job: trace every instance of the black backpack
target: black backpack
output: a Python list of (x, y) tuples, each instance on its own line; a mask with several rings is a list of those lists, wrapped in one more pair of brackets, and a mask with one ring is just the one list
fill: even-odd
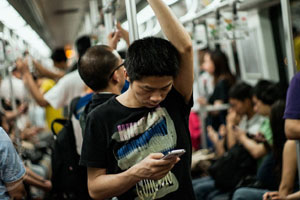
[(257, 167), (257, 162), (241, 144), (237, 144), (234, 146), (220, 158), (213, 163), (209, 169), (209, 173), (215, 181), (215, 185), (219, 190), (228, 192), (233, 191), (238, 184), (246, 177), (250, 175), (255, 175)]
[[(72, 100), (71, 104), (70, 109), (69, 119), (55, 119), (52, 123), (51, 128), (55, 138), (54, 147), (52, 153), (52, 177), (51, 179), (53, 188), (52, 193), (53, 199), (57, 199), (80, 200), (90, 199), (88, 194), (87, 183), (87, 171), (86, 167), (79, 166), (79, 161), (80, 157), (76, 150), (76, 145), (74, 133), (71, 118), (76, 109), (76, 105), (80, 97), (79, 97)], [(53, 128), (56, 123), (63, 125), (62, 129), (57, 135)]]

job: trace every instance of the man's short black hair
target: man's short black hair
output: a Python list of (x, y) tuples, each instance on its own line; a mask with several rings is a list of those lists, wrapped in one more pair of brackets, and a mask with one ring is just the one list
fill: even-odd
[(229, 91), (229, 98), (236, 99), (240, 101), (245, 101), (243, 100), (250, 99), (251, 101), (252, 95), (251, 90), (252, 92), (252, 86), (244, 82), (239, 82), (234, 85), (233, 85)]
[(91, 47), (91, 42), (90, 37), (85, 35), (86, 36), (83, 36), (77, 39), (75, 44), (76, 46), (77, 51), (79, 56), (79, 59), (87, 50), (87, 49)]
[(271, 85), (272, 85), (273, 82), (272, 82), (268, 80), (259, 80), (255, 86), (253, 88), (252, 92), (253, 96), (255, 96), (259, 99), (261, 99), (262, 94), (266, 89), (268, 87)]
[(55, 62), (66, 62), (67, 60), (67, 58), (65, 52), (63, 48), (58, 48), (54, 50), (51, 56), (51, 59)]
[(113, 49), (105, 45), (97, 45), (88, 49), (84, 55), (81, 58), (79, 62), (78, 69), (80, 75), (82, 79), (92, 90), (97, 91), (104, 89), (108, 86), (109, 78), (110, 75), (114, 69), (118, 64), (119, 59), (118, 59), (116, 55), (113, 54)]
[(141, 39), (134, 42), (129, 48), (126, 56), (125, 65), (127, 72), (131, 82), (136, 80), (140, 80), (144, 77), (149, 76), (169, 76), (176, 77), (178, 73), (179, 69), (179, 54), (176, 48), (168, 41), (164, 39), (152, 37), (146, 37), (148, 38)]
[(264, 104), (272, 106), (277, 100), (284, 99), (285, 97), (285, 92), (281, 86), (280, 83), (272, 83), (263, 91), (261, 95), (258, 99), (262, 101)]

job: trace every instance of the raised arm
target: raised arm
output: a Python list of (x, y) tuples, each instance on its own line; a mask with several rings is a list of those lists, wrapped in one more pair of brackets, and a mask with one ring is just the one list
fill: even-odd
[(41, 76), (46, 77), (52, 79), (56, 81), (58, 80), (65, 75), (63, 72), (56, 72), (56, 73), (51, 71), (47, 69), (38, 62), (34, 60), (33, 59), (33, 63), (37, 71), (38, 71)]
[(193, 55), (192, 42), (190, 37), (188, 33), (183, 26), (176, 17), (171, 10), (163, 1), (159, 0), (148, 0), (148, 1), (154, 12), (159, 22), (164, 33), (168, 39), (175, 47), (178, 51), (180, 55), (180, 68), (179, 73), (174, 82), (174, 86), (181, 94), (184, 98), (187, 103), (190, 100), (192, 92), (193, 84)]
[(33, 79), (33, 78), (28, 68), (28, 67), (27, 63), (20, 61), (18, 61), (17, 64), (17, 66), (20, 70), (22, 74), (22, 76), (24, 83), (27, 87), (29, 90), (31, 94), (35, 100), (40, 106), (44, 107), (50, 104), (45, 100), (43, 95), (39, 89), (37, 85)]

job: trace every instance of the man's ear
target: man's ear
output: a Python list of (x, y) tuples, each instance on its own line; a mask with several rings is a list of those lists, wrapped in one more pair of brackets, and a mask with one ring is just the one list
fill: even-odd
[(124, 70), (126, 80), (129, 82), (130, 82), (130, 79), (126, 70)]

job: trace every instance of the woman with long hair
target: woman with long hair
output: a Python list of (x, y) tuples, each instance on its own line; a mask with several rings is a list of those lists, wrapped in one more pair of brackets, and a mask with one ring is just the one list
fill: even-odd
[[(231, 73), (227, 56), (220, 50), (215, 50), (213, 51), (207, 51), (204, 57), (204, 61), (203, 66), (204, 70), (208, 72), (212, 77), (213, 75), (214, 90), (212, 94), (208, 99), (201, 98), (197, 99), (201, 106), (207, 104), (216, 105), (221, 104), (228, 103), (228, 93), (230, 88), (235, 82), (235, 76)], [(222, 112), (215, 112), (209, 113), (207, 120), (207, 125), (211, 125), (216, 131), (221, 124), (225, 124), (226, 116), (227, 113), (224, 111)]]

